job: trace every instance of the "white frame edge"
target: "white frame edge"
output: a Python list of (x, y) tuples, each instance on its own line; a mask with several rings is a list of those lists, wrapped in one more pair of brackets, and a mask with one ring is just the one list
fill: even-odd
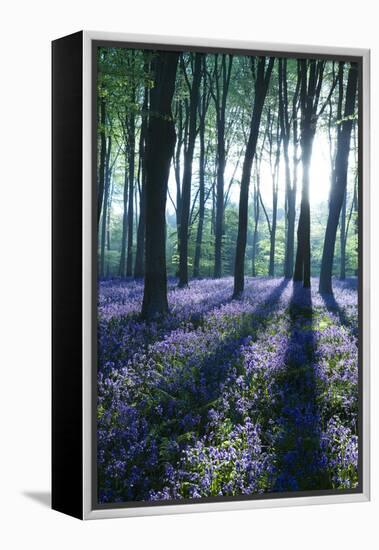
[[(83, 348), (83, 519), (98, 519), (222, 511), (227, 511), (290, 506), (362, 502), (370, 500), (370, 311), (370, 134), (370, 49), (287, 44), (268, 42), (256, 42), (233, 40), (116, 33), (96, 31), (83, 31), (83, 232), (82, 236), (83, 252), (83, 324), (82, 328)], [(139, 506), (131, 508), (118, 507), (106, 509), (92, 509), (92, 447), (91, 443), (92, 405), (91, 391), (92, 371), (91, 365), (92, 289), (92, 250), (91, 246), (92, 216), (91, 206), (92, 192), (92, 174), (91, 157), (92, 135), (91, 127), (92, 115), (92, 66), (91, 53), (93, 40), (175, 45), (179, 47), (191, 46), (272, 51), (281, 52), (329, 55), (358, 56), (362, 57), (363, 128), (362, 137), (363, 152), (362, 161), (363, 199), (362, 233), (364, 237), (362, 250), (363, 260), (363, 290), (362, 294), (363, 318), (362, 389), (363, 434), (362, 432), (363, 466), (362, 493), (282, 498), (267, 498), (259, 500), (226, 501), (213, 503), (201, 503), (170, 505)]]

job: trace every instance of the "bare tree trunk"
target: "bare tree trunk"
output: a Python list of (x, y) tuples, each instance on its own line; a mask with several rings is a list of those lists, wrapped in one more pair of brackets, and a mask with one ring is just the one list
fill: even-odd
[(166, 252), (166, 223), (165, 214), (168, 182), (170, 166), (174, 150), (176, 137), (171, 110), (171, 105), (175, 87), (176, 72), (179, 54), (175, 52), (157, 52), (154, 62), (155, 85), (150, 94), (150, 113), (147, 136), (146, 151), (146, 232), (145, 273), (144, 292), (141, 316), (150, 320), (167, 313), (168, 309), (167, 292)]
[[(111, 247), (111, 230), (110, 226), (111, 218), (111, 209), (113, 197), (114, 187), (114, 181), (112, 181), (109, 196), (107, 210), (106, 238), (107, 260), (106, 276), (109, 277), (110, 271), (110, 264), (109, 259)], [(111, 178), (112, 180), (112, 175)]]
[(253, 196), (254, 214), (254, 225), (252, 247), (252, 276), (256, 277), (257, 273), (256, 272), (256, 257), (257, 253), (258, 233), (258, 228), (260, 213), (260, 202), (259, 198), (260, 192), (260, 178), (259, 167), (256, 171), (256, 180), (254, 183), (254, 192)]
[(346, 275), (346, 213), (347, 193), (345, 189), (345, 191), (342, 206), (340, 220), (340, 279), (345, 281)]
[(101, 236), (100, 265), (100, 276), (103, 277), (105, 276), (105, 258), (106, 238), (107, 216), (107, 211), (109, 199), (110, 183), (110, 156), (111, 154), (112, 140), (110, 135), (107, 140), (107, 149), (105, 163), (105, 171), (104, 192), (103, 207), (102, 211)]
[(176, 185), (176, 202), (175, 206), (176, 216), (177, 240), (177, 255), (180, 256), (180, 229), (181, 223), (182, 201), (182, 192), (181, 188), (182, 184), (181, 177), (181, 156), (183, 147), (186, 141), (186, 132), (188, 116), (187, 109), (184, 118), (183, 111), (183, 99), (177, 100), (175, 118), (176, 118), (177, 134), (177, 139), (176, 148), (174, 156), (174, 169)]
[[(215, 56), (215, 80), (216, 92), (214, 96), (215, 102), (217, 121), (217, 168), (216, 191), (215, 239), (215, 254), (214, 277), (219, 278), (222, 274), (222, 241), (224, 226), (224, 174), (226, 161), (225, 138), (225, 128), (226, 104), (230, 81), (233, 58), (229, 56), (228, 64), (224, 53), (221, 63), (221, 74), (219, 74), (217, 56)], [(220, 84), (219, 80), (220, 76), (222, 81), (222, 90), (220, 90)]]
[[(137, 233), (136, 254), (135, 258), (134, 277), (139, 278), (143, 277), (144, 273), (145, 232), (146, 204), (146, 181), (145, 158), (146, 132), (148, 120), (147, 116), (148, 108), (148, 101), (149, 94), (148, 89), (145, 85), (142, 113), (139, 148), (139, 168), (140, 190), (140, 194), (139, 217)], [(147, 66), (145, 66), (145, 70), (147, 70)]]
[(304, 59), (299, 61), (301, 82), (300, 87), (301, 131), (300, 141), (301, 149), (301, 157), (303, 170), (302, 189), (300, 212), (297, 234), (297, 249), (293, 281), (303, 281), (303, 288), (310, 288), (311, 284), (311, 264), (310, 241), (310, 204), (309, 200), (310, 168), (314, 136), (316, 131), (317, 120), (319, 115), (317, 112), (323, 77), (325, 61), (308, 60)]
[(182, 205), (180, 231), (180, 246), (179, 269), (179, 287), (184, 287), (188, 285), (188, 238), (192, 176), (192, 167), (196, 134), (197, 115), (199, 96), (199, 92), (201, 77), (201, 66), (202, 54), (196, 53), (194, 57), (194, 62), (193, 79), (190, 94), (189, 117), (189, 124), (188, 141), (184, 156), (184, 168), (182, 188)]
[(106, 135), (105, 131), (106, 121), (106, 107), (105, 98), (102, 97), (100, 100), (100, 158), (98, 176), (98, 198), (97, 221), (99, 225), (101, 213), (104, 195), (105, 170), (106, 152), (107, 143), (106, 142)]
[(319, 285), (319, 291), (322, 293), (332, 293), (332, 274), (335, 244), (337, 229), (344, 198), (346, 193), (348, 164), (350, 149), (350, 142), (353, 123), (353, 116), (355, 109), (358, 75), (357, 64), (351, 63), (349, 69), (345, 103), (344, 116), (338, 132), (335, 164), (333, 184), (331, 189), (329, 205), (329, 212), (324, 242)]
[(310, 165), (312, 149), (312, 145), (308, 139), (303, 141), (302, 148), (302, 164), (303, 170), (302, 189), (302, 193), (300, 211), (297, 234), (297, 250), (294, 277), (294, 281), (302, 281), (304, 288), (310, 288), (310, 276), (311, 272), (310, 267), (310, 210), (309, 195), (310, 173)]
[[(276, 240), (277, 218), (278, 196), (278, 190), (279, 168), (281, 145), (282, 137), (280, 127), (279, 114), (278, 116), (277, 125), (275, 134), (275, 143), (272, 136), (272, 132), (270, 129), (269, 143), (270, 141), (270, 160), (272, 184), (272, 218), (270, 234), (270, 245), (269, 264), (268, 275), (273, 277), (275, 273), (275, 254)], [(272, 164), (272, 156), (276, 157)], [(275, 152), (273, 146), (275, 144)], [(273, 125), (271, 124), (271, 129)]]
[(278, 193), (277, 186), (275, 186), (275, 190), (273, 190), (273, 213), (271, 229), (270, 242), (269, 268), (269, 276), (275, 276), (275, 253), (276, 239), (277, 217), (277, 213)]
[(285, 249), (284, 272), (285, 279), (293, 277), (294, 253), (294, 240), (296, 209), (298, 150), (298, 137), (297, 133), (298, 119), (298, 100), (300, 81), (299, 74), (299, 70), (294, 94), (292, 100), (292, 132), (293, 154), (293, 169), (292, 182), (291, 178), (289, 152), (289, 146), (291, 134), (291, 126), (288, 103), (287, 64), (287, 59), (279, 59), (279, 116), (283, 145), (283, 151), (285, 171), (285, 206), (286, 238)]
[(124, 178), (123, 201), (123, 215), (122, 228), (121, 249), (120, 254), (119, 275), (121, 278), (125, 277), (126, 259), (126, 245), (127, 241), (128, 219), (128, 161), (128, 157), (127, 152), (125, 146), (125, 165)]
[(246, 149), (242, 172), (240, 193), (238, 231), (236, 250), (234, 280), (234, 288), (233, 297), (238, 298), (242, 295), (244, 288), (244, 268), (247, 233), (248, 209), (249, 187), (250, 182), (252, 165), (255, 154), (262, 112), (274, 63), (274, 58), (269, 58), (266, 69), (266, 57), (260, 57), (258, 63), (256, 80), (255, 81), (255, 91), (254, 104), (250, 127), (250, 131)]
[[(134, 228), (133, 224), (134, 220), (134, 188), (135, 166), (135, 116), (133, 108), (129, 116), (128, 132), (129, 136), (128, 142), (129, 180), (129, 192), (128, 215), (128, 238), (127, 249), (126, 272), (126, 276), (132, 276), (133, 246), (133, 234)], [(132, 92), (132, 101), (135, 102), (135, 89)]]
[(206, 58), (204, 55), (202, 60), (203, 78), (203, 83), (200, 112), (199, 135), (200, 148), (199, 155), (199, 209), (194, 261), (193, 277), (199, 277), (200, 273), (201, 248), (202, 244), (204, 220), (205, 216), (205, 119), (208, 106), (208, 102), (206, 92)]

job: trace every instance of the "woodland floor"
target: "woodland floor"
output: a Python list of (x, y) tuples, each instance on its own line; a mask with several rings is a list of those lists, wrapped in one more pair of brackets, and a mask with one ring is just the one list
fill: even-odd
[(358, 364), (357, 331), (358, 323), (356, 279), (334, 282), (334, 297), (322, 297), (317, 293), (318, 280), (312, 280), (312, 290), (308, 291), (290, 281), (277, 278), (247, 278), (244, 299), (231, 301), (233, 278), (192, 280), (188, 289), (177, 289), (174, 279), (169, 282), (170, 314), (162, 321), (148, 324), (139, 319), (143, 290), (143, 282), (113, 280), (100, 282), (98, 342), (98, 486), (100, 503), (114, 502), (187, 498), (280, 492), (355, 488), (358, 480)]

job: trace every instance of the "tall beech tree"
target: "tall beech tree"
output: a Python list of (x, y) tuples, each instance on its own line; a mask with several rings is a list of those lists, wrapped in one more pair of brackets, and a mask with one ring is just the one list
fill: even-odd
[(197, 116), (199, 100), (199, 94), (201, 78), (201, 66), (202, 54), (196, 53), (193, 60), (193, 72), (192, 83), (188, 85), (190, 89), (189, 112), (188, 139), (184, 153), (184, 163), (182, 189), (182, 197), (180, 227), (179, 271), (179, 287), (184, 287), (188, 285), (188, 238), (190, 211), (191, 195), (192, 171), (193, 159), (197, 130)]
[[(182, 153), (187, 141), (188, 133), (188, 125), (189, 113), (188, 98), (184, 98), (181, 96), (176, 100), (175, 111), (176, 133), (177, 137), (175, 151), (173, 159), (176, 187), (176, 200), (172, 202), (175, 209), (176, 217), (177, 241), (177, 256), (180, 257), (180, 231), (181, 223), (182, 201), (182, 175), (181, 171), (182, 157)], [(182, 82), (179, 76), (177, 85)], [(183, 72), (183, 65), (181, 73)]]
[(102, 214), (101, 224), (100, 245), (100, 276), (103, 277), (105, 276), (105, 254), (106, 244), (107, 224), (107, 220), (109, 204), (109, 197), (111, 185), (111, 162), (110, 164), (112, 145), (112, 136), (113, 135), (109, 134), (106, 140), (107, 144), (106, 147), (106, 152), (104, 166), (104, 192)]
[(302, 191), (297, 236), (297, 249), (295, 267), (293, 279), (296, 282), (303, 282), (303, 288), (310, 288), (311, 284), (311, 264), (310, 231), (311, 224), (310, 213), (309, 188), (310, 182), (310, 168), (314, 138), (316, 131), (318, 118), (324, 110), (335, 87), (336, 81), (332, 82), (329, 96), (318, 113), (318, 109), (323, 80), (325, 65), (325, 60), (303, 59), (299, 61), (300, 81), (300, 110), (301, 114), (300, 133), (301, 158), (303, 171), (302, 182)]
[(355, 109), (358, 78), (358, 69), (356, 63), (351, 63), (349, 69), (346, 90), (345, 104), (343, 118), (340, 122), (337, 134), (337, 142), (332, 184), (330, 193), (329, 204), (329, 212), (325, 235), (319, 283), (319, 291), (322, 293), (332, 293), (332, 279), (333, 261), (337, 230), (344, 199), (346, 195), (347, 175), (350, 147), (350, 143)]
[(167, 189), (170, 167), (175, 145), (176, 135), (171, 109), (171, 105), (175, 88), (175, 80), (179, 54), (175, 52), (157, 52), (153, 61), (154, 85), (150, 92), (150, 115), (148, 124), (146, 146), (146, 227), (144, 292), (141, 315), (149, 321), (168, 312), (167, 292), (166, 249), (166, 210)]
[(100, 220), (101, 212), (103, 205), (104, 193), (105, 171), (105, 166), (107, 150), (106, 123), (106, 106), (105, 99), (103, 95), (103, 91), (102, 89), (99, 98), (100, 108), (99, 119), (100, 141), (100, 160), (97, 175), (97, 223), (99, 224)]
[(193, 273), (193, 277), (199, 277), (200, 273), (200, 268), (201, 252), (205, 213), (205, 160), (206, 149), (205, 140), (205, 125), (210, 95), (206, 80), (206, 57), (202, 56), (202, 82), (201, 97), (199, 101), (199, 198), (198, 223), (196, 237)]
[(128, 237), (127, 248), (126, 271), (126, 276), (132, 276), (133, 266), (133, 242), (134, 200), (135, 158), (135, 110), (136, 92), (135, 85), (133, 82), (131, 93), (131, 105), (129, 110), (129, 114), (127, 118), (128, 150), (129, 181), (128, 206)]
[[(135, 257), (134, 276), (136, 278), (143, 277), (144, 273), (145, 230), (146, 216), (146, 179), (145, 158), (146, 134), (148, 119), (149, 89), (145, 82), (144, 90), (144, 94), (141, 117), (140, 137), (139, 144), (139, 161), (138, 170), (139, 192), (139, 216), (137, 232), (136, 253)], [(148, 71), (148, 64), (145, 60), (144, 68), (147, 73)]]
[[(298, 164), (299, 164), (298, 153), (298, 103), (300, 82), (299, 61), (297, 64), (297, 74), (295, 90), (292, 99), (292, 109), (289, 105), (288, 80), (287, 60), (279, 58), (278, 63), (279, 103), (279, 117), (283, 147), (283, 151), (285, 174), (285, 201), (286, 233), (284, 271), (285, 278), (292, 278), (293, 274), (294, 260), (294, 247), (296, 208), (297, 182)], [(289, 148), (291, 140), (291, 128), (292, 130), (292, 178), (291, 174)]]
[(253, 179), (253, 225), (252, 248), (252, 276), (256, 277), (257, 274), (256, 269), (257, 246), (258, 244), (258, 230), (260, 215), (260, 205), (261, 201), (260, 186), (260, 172), (262, 157), (262, 150), (255, 156), (255, 173)]
[[(346, 187), (340, 218), (340, 275), (339, 273), (340, 280), (345, 280), (346, 276), (347, 248), (348, 237), (353, 214), (357, 212), (357, 185), (358, 181), (357, 161), (356, 154), (357, 150), (356, 141), (356, 120), (354, 120), (352, 131), (353, 141), (353, 147), (355, 167), (354, 183), (352, 196), (350, 205), (348, 210), (348, 192)], [(341, 120), (342, 114), (341, 115), (338, 120)], [(337, 128), (341, 127), (338, 123)]]
[(119, 277), (125, 277), (126, 261), (126, 245), (127, 241), (128, 221), (128, 196), (129, 188), (128, 179), (129, 175), (128, 164), (128, 153), (126, 147), (124, 150), (124, 171), (123, 194), (123, 205), (122, 226), (121, 249), (120, 253), (119, 272)]
[(226, 112), (227, 99), (230, 83), (233, 59), (231, 55), (222, 54), (220, 62), (217, 54), (214, 58), (214, 74), (211, 83), (211, 91), (215, 106), (216, 114), (217, 142), (217, 174), (215, 200), (215, 240), (214, 277), (219, 278), (222, 274), (222, 240), (224, 220), (224, 176), (226, 160), (225, 134)]
[[(346, 210), (345, 217), (346, 215), (346, 226), (342, 222), (343, 211), (341, 212), (340, 235), (340, 248), (341, 252), (340, 265), (340, 280), (344, 280), (346, 277), (347, 261), (348, 260), (347, 247), (349, 232), (353, 223), (353, 231), (356, 244), (354, 248), (356, 253), (358, 254), (357, 238), (358, 230), (357, 216), (358, 214), (358, 159), (357, 136), (357, 122), (355, 119), (354, 122), (352, 131), (353, 137), (353, 149), (355, 170), (352, 196), (348, 214), (347, 213), (347, 188), (346, 190), (344, 199), (344, 203)], [(357, 275), (357, 269), (354, 270), (354, 275)]]
[(234, 277), (234, 286), (233, 297), (238, 298), (242, 295), (244, 288), (244, 269), (247, 233), (248, 209), (249, 186), (251, 177), (252, 165), (255, 155), (262, 112), (269, 84), (274, 63), (274, 58), (259, 57), (257, 66), (254, 90), (254, 103), (250, 126), (250, 130), (246, 148), (242, 171), (240, 191), (238, 229), (236, 249)]
[(279, 168), (281, 145), (282, 140), (280, 127), (279, 116), (277, 116), (276, 121), (270, 107), (267, 113), (267, 128), (266, 132), (268, 144), (269, 163), (270, 167), (272, 183), (272, 216), (271, 221), (263, 201), (261, 193), (259, 193), (259, 196), (263, 211), (266, 218), (270, 239), (269, 265), (268, 270), (268, 276), (274, 276), (275, 268), (275, 251), (276, 241), (277, 219), (279, 184)]

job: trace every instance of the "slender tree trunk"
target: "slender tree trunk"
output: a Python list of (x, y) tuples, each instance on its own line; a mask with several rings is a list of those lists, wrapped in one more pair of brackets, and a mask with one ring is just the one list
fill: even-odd
[(310, 165), (311, 159), (313, 138), (308, 137), (304, 137), (302, 144), (302, 165), (303, 169), (302, 190), (300, 213), (297, 234), (297, 250), (294, 275), (294, 281), (302, 281), (304, 288), (310, 288), (310, 277), (311, 273), (310, 256), (310, 207), (309, 196), (310, 174)]
[[(111, 221), (111, 209), (113, 197), (114, 187), (114, 182), (112, 181), (109, 196), (107, 210), (107, 215), (106, 238), (107, 260), (106, 276), (109, 277), (110, 271), (110, 263), (109, 259), (111, 247), (111, 229), (110, 225)], [(112, 176), (111, 175), (111, 180), (112, 180)]]
[(121, 249), (120, 254), (119, 275), (121, 278), (125, 277), (126, 267), (126, 245), (127, 241), (128, 221), (128, 158), (127, 151), (125, 151), (125, 166), (124, 177), (123, 200), (123, 215), (122, 226)]
[(211, 222), (211, 235), (213, 234), (214, 236), (215, 232), (215, 218), (216, 202), (215, 183), (216, 182), (213, 182), (212, 187), (212, 203)]
[(297, 134), (298, 98), (300, 82), (299, 71), (295, 90), (292, 100), (292, 132), (293, 154), (293, 174), (291, 182), (291, 177), (289, 153), (289, 147), (291, 131), (291, 125), (288, 106), (287, 64), (287, 59), (279, 59), (279, 116), (283, 145), (283, 151), (285, 174), (285, 239), (285, 247), (284, 274), (285, 278), (291, 278), (293, 275), (294, 253), (294, 239), (295, 225), (296, 207), (298, 151), (297, 150), (297, 144), (298, 138)]
[(100, 158), (98, 176), (98, 200), (97, 221), (99, 225), (104, 195), (105, 169), (106, 155), (106, 150), (107, 146), (105, 129), (106, 123), (106, 103), (103, 97), (100, 100), (100, 127), (101, 125), (100, 134)]
[(275, 254), (276, 238), (277, 216), (278, 192), (276, 188), (273, 191), (273, 209), (271, 229), (270, 242), (269, 268), (269, 276), (274, 276), (275, 272)]
[[(277, 219), (278, 197), (278, 188), (279, 168), (281, 145), (282, 137), (280, 127), (279, 114), (278, 116), (275, 140), (275, 160), (272, 169), (272, 217), (270, 237), (269, 272), (269, 276), (273, 277), (275, 274), (275, 255), (276, 241)], [(271, 146), (270, 151), (271, 153)]]
[(353, 115), (355, 110), (355, 106), (358, 77), (358, 71), (355, 63), (351, 63), (349, 69), (345, 104), (344, 117), (339, 129), (337, 139), (337, 145), (333, 184), (331, 189), (329, 205), (329, 213), (325, 235), (319, 285), (319, 291), (322, 293), (332, 293), (332, 274), (335, 244), (337, 229), (344, 198), (346, 193), (348, 164), (350, 149), (350, 142), (353, 123)]
[(188, 141), (184, 156), (184, 168), (182, 188), (182, 206), (180, 230), (180, 246), (179, 269), (179, 287), (184, 287), (188, 285), (188, 239), (189, 221), (191, 197), (192, 169), (195, 142), (196, 138), (197, 111), (198, 109), (199, 91), (201, 78), (201, 64), (202, 54), (196, 53), (194, 57), (194, 64), (193, 79), (190, 94), (189, 117), (189, 124)]
[(340, 221), (340, 279), (345, 281), (346, 275), (346, 213), (347, 193), (345, 189), (344, 197), (342, 205)]
[(145, 232), (146, 214), (145, 216), (146, 206), (146, 183), (142, 180), (140, 199), (140, 212), (138, 224), (137, 235), (137, 241), (135, 261), (134, 274), (134, 278), (139, 278), (143, 277), (144, 273), (144, 264)]
[(260, 187), (260, 180), (259, 167), (256, 173), (256, 181), (254, 185), (254, 193), (253, 197), (254, 209), (254, 226), (252, 248), (252, 276), (256, 277), (257, 273), (256, 272), (256, 257), (257, 253), (258, 233), (258, 228), (260, 213), (260, 203), (259, 199)]
[(171, 110), (171, 105), (174, 92), (177, 66), (179, 54), (175, 52), (157, 52), (154, 62), (155, 84), (150, 93), (150, 113), (147, 136), (146, 151), (146, 232), (145, 273), (144, 292), (142, 308), (142, 316), (150, 320), (167, 313), (168, 309), (167, 292), (166, 252), (166, 221), (165, 214), (168, 182), (170, 166), (174, 150), (176, 137)]
[(145, 232), (146, 210), (146, 181), (145, 158), (145, 152), (146, 132), (148, 120), (147, 116), (148, 108), (148, 88), (145, 86), (144, 93), (140, 134), (139, 151), (139, 163), (140, 185), (140, 194), (139, 217), (137, 233), (136, 254), (135, 258), (134, 277), (139, 278), (143, 277), (144, 273)]
[[(135, 115), (132, 108), (129, 118), (129, 130), (128, 128), (129, 138), (128, 140), (129, 144), (128, 152), (129, 170), (129, 186), (128, 217), (128, 238), (127, 249), (126, 272), (126, 276), (132, 276), (133, 254), (134, 210), (134, 188), (135, 166)], [(132, 91), (132, 100), (134, 103), (135, 97), (135, 90)]]
[(296, 189), (291, 189), (287, 196), (287, 240), (286, 245), (285, 268), (285, 278), (292, 278), (293, 274), (294, 256), (294, 245), (295, 227), (296, 205)]
[(252, 165), (254, 159), (259, 131), (261, 116), (274, 62), (274, 58), (269, 58), (266, 70), (266, 57), (260, 57), (258, 62), (257, 73), (255, 84), (255, 91), (254, 104), (250, 127), (250, 131), (245, 154), (241, 179), (238, 230), (236, 250), (234, 280), (234, 288), (233, 297), (238, 298), (242, 295), (244, 288), (244, 268), (247, 233), (248, 209), (249, 186), (250, 182)]
[(218, 131), (217, 176), (216, 184), (215, 225), (215, 254), (214, 277), (217, 278), (221, 277), (222, 269), (222, 238), (224, 214), (224, 181), (225, 159), (224, 123), (220, 123)]
[(177, 100), (176, 113), (177, 140), (174, 158), (174, 169), (176, 185), (176, 203), (175, 207), (176, 211), (177, 244), (177, 251), (178, 259), (180, 256), (180, 229), (181, 223), (182, 201), (182, 190), (181, 167), (181, 158), (183, 146), (186, 141), (186, 133), (188, 114), (186, 109), (185, 118), (183, 112), (183, 99)]
[[(358, 183), (358, 176), (356, 176), (356, 180), (354, 188), (353, 205), (353, 210), (355, 214), (354, 229), (355, 234), (357, 239), (356, 251), (357, 255), (359, 254), (358, 239), (358, 232), (359, 228), (358, 225), (358, 191), (357, 187)], [(355, 270), (355, 276), (358, 276), (358, 265)]]
[[(224, 226), (224, 176), (226, 160), (225, 139), (225, 128), (226, 104), (230, 81), (232, 64), (233, 59), (230, 55), (228, 65), (226, 59), (226, 55), (223, 55), (221, 65), (221, 75), (218, 74), (218, 70), (216, 70), (215, 78), (216, 89), (215, 102), (217, 118), (217, 165), (216, 188), (216, 204), (215, 227), (215, 254), (214, 277), (219, 278), (222, 274), (222, 241)], [(222, 92), (220, 89), (219, 76), (221, 76), (222, 84)], [(217, 55), (214, 62), (217, 68)]]
[(104, 192), (103, 207), (102, 211), (101, 236), (100, 265), (100, 276), (103, 277), (105, 276), (105, 258), (107, 218), (107, 211), (109, 199), (110, 183), (110, 159), (112, 141), (110, 135), (107, 140), (107, 149), (105, 163), (105, 171)]
[(195, 277), (199, 277), (200, 273), (201, 248), (202, 244), (204, 220), (205, 216), (205, 120), (207, 109), (207, 99), (205, 90), (206, 59), (204, 55), (203, 60), (203, 92), (201, 100), (200, 122), (199, 127), (199, 140), (200, 144), (199, 159), (199, 205), (198, 222), (196, 238), (193, 275)]
[(310, 227), (311, 223), (310, 214), (309, 189), (310, 181), (310, 167), (312, 152), (313, 142), (316, 129), (318, 115), (317, 112), (323, 77), (325, 62), (313, 60), (308, 61), (304, 59), (299, 61), (301, 82), (300, 89), (301, 127), (300, 146), (301, 144), (301, 157), (303, 170), (301, 203), (297, 234), (297, 249), (293, 281), (303, 281), (303, 288), (310, 288), (311, 284), (311, 263), (310, 240)]

